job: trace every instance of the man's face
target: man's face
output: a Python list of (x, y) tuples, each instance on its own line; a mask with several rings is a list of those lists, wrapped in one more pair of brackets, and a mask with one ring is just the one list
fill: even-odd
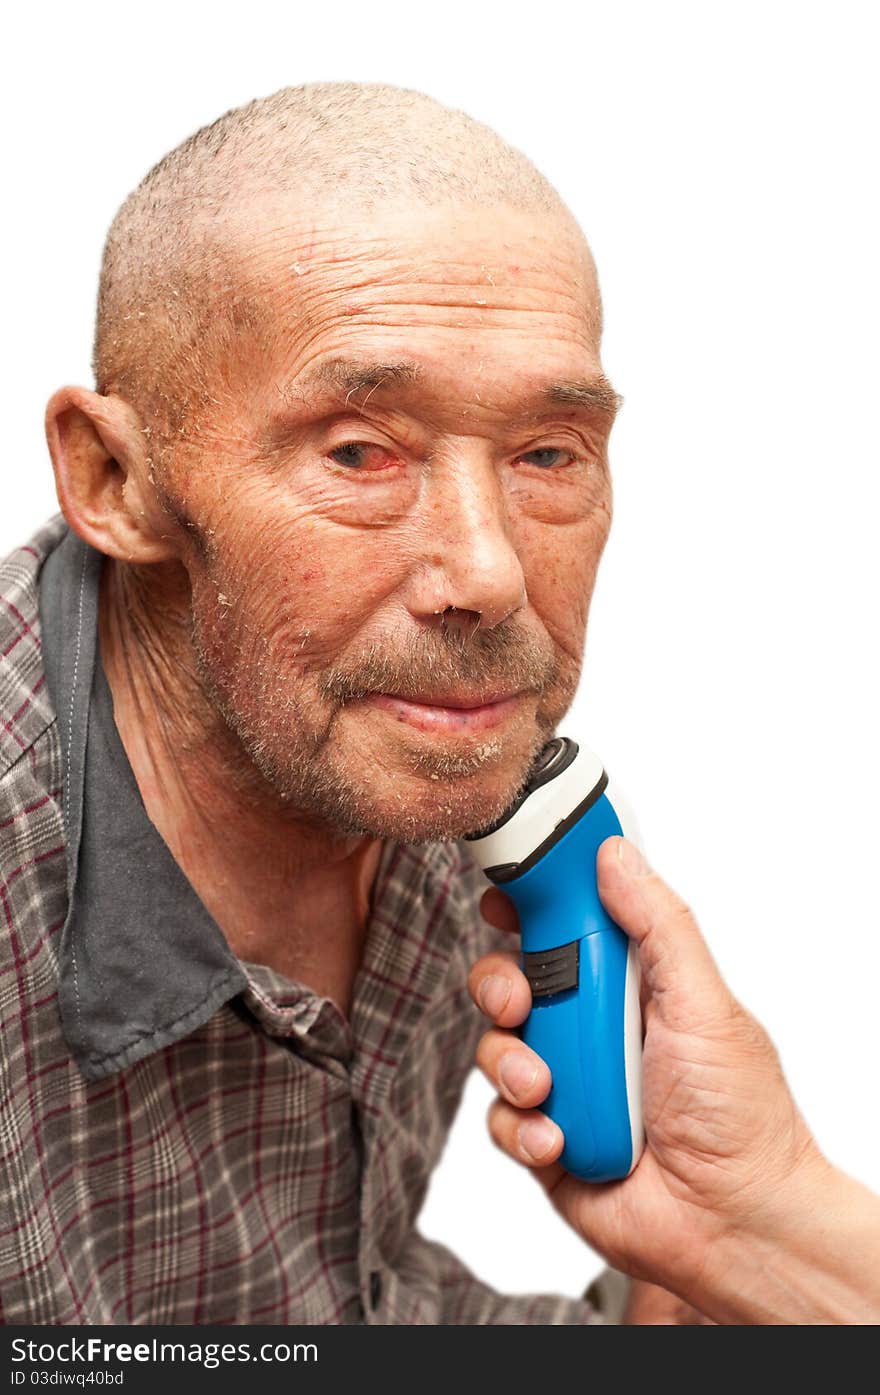
[[(612, 414), (597, 401), (546, 392), (558, 383), (603, 383), (599, 358), (597, 292), (585, 246), (563, 221), (504, 209), (380, 209), (371, 218), (341, 215), (316, 225), (277, 211), (248, 234), (244, 261), (248, 288), (267, 320), (262, 333), (228, 345), (206, 410), (187, 445), (172, 455), (164, 485), (176, 513), (186, 519), (181, 555), (190, 579), (195, 648), (205, 690), (263, 774), (292, 807), (337, 831), (412, 841), (463, 836), (498, 816), (517, 792), (531, 761), (569, 707), (578, 681), (589, 602), (611, 515), (606, 449)], [(357, 367), (372, 373), (361, 386), (351, 377)]]

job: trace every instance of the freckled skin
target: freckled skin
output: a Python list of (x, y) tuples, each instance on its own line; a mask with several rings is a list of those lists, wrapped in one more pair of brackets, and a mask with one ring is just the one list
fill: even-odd
[[(549, 382), (599, 374), (597, 295), (591, 262), (581, 240), (564, 222), (502, 208), (495, 210), (388, 210), (369, 220), (298, 227), (287, 209), (274, 211), (240, 245), (248, 292), (265, 305), (270, 328), (259, 344), (244, 342), (223, 365), (215, 401), (170, 463), (165, 489), (184, 500), (191, 531), (181, 535), (201, 681), (259, 769), (284, 799), (332, 827), (409, 840), (460, 836), (499, 814), (516, 791), (532, 757), (571, 704), (579, 673), (590, 598), (611, 515), (606, 449), (610, 420), (560, 407), (538, 424), (515, 428), (524, 399)], [(411, 696), (438, 690), (525, 690), (512, 717), (483, 737), (419, 732), (358, 700), (380, 677)], [(372, 361), (414, 360), (424, 367), (424, 381), (392, 395), (362, 390), (342, 412), (304, 400), (298, 384), (317, 364), (342, 356)], [(367, 442), (369, 468), (354, 469), (329, 454), (348, 442)], [(547, 469), (522, 456), (554, 447), (564, 468)], [(344, 703), (326, 692), (341, 673)], [(456, 608), (451, 627), (440, 620), (448, 607)]]

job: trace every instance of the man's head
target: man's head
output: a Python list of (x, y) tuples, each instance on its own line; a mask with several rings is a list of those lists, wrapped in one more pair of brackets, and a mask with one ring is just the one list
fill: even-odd
[[(163, 160), (117, 214), (104, 255), (95, 350), (97, 393), (67, 388), (51, 399), (48, 430), (62, 504), (75, 530), (137, 576), (139, 593), (184, 601), (202, 690), (265, 778), (294, 807), (335, 829), (412, 840), (461, 836), (498, 815), (516, 792), (533, 757), (571, 703), (578, 679), (590, 596), (611, 516), (606, 447), (616, 402), (599, 364), (601, 315), (593, 261), (573, 217), (533, 166), (486, 127), (419, 94), (386, 87), (321, 84), (283, 92), (223, 117)], [(389, 693), (432, 706), (509, 701), (459, 720), (387, 699)]]

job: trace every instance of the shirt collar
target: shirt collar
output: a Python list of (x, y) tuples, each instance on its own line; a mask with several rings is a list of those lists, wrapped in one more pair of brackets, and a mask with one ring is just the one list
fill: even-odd
[(123, 1068), (195, 1030), (249, 982), (246, 973), (148, 817), (113, 718), (112, 698), (98, 653), (98, 594), (102, 555), (70, 531), (45, 562), (40, 582), (40, 606), (45, 670), (58, 719), (65, 768), (63, 811), (67, 838), (68, 913), (60, 945), (59, 1006), (66, 1040), (86, 1078), (95, 1080)]

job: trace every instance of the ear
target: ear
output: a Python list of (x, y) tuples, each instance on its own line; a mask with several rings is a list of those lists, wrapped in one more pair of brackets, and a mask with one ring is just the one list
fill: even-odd
[(46, 409), (46, 434), (53, 465), (59, 502), (70, 527), (83, 539), (107, 555), (126, 562), (149, 563), (178, 558), (169, 518), (161, 509), (150, 479), (142, 429), (135, 410), (120, 397), (102, 395), (82, 388), (66, 387), (53, 394)]

